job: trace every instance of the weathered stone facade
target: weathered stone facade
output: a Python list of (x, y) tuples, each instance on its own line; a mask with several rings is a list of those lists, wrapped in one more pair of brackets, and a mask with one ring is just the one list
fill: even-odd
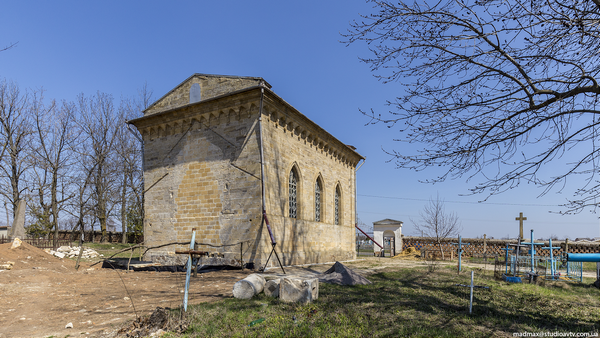
[[(262, 198), (260, 152), (261, 140), (259, 123), (262, 127), (266, 211), (277, 242), (277, 251), (285, 265), (351, 259), (355, 257), (354, 231), (355, 213), (355, 167), (362, 158), (353, 148), (341, 143), (270, 90), (270, 85), (261, 78), (195, 74), (160, 99), (145, 111), (145, 116), (131, 121), (142, 133), (144, 144), (145, 213), (144, 236), (147, 245), (152, 246), (173, 242), (185, 242), (190, 240), (193, 227), (197, 232), (196, 242), (205, 243), (197, 249), (213, 253), (220, 264), (239, 264), (240, 256), (244, 262), (253, 262), (259, 266), (264, 264), (271, 249), (270, 239), (262, 218)], [(173, 252), (184, 245), (162, 247), (149, 252), (146, 259), (170, 263), (182, 261)], [(293, 167), (298, 176), (296, 218), (289, 218), (289, 179)], [(320, 220), (315, 222), (315, 186), (318, 179), (320, 183)], [(336, 189), (339, 201), (337, 225), (334, 204)]]

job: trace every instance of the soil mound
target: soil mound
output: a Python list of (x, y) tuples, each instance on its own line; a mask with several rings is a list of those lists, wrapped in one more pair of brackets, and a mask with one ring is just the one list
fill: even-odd
[(69, 267), (74, 266), (74, 262), (70, 260), (62, 260), (47, 253), (43, 250), (24, 242), (17, 248), (11, 249), (12, 242), (10, 243), (0, 244), (0, 264), (10, 261), (14, 263), (12, 270), (17, 270), (37, 268), (53, 269), (57, 268), (61, 268), (61, 266)]
[(335, 262), (333, 266), (322, 274), (319, 278), (320, 283), (321, 282), (342, 285), (365, 285), (373, 283), (367, 279), (359, 274), (348, 268), (339, 262)]

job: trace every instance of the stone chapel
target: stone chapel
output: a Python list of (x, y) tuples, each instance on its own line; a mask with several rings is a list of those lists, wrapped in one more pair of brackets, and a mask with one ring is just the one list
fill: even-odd
[[(210, 261), (202, 264), (228, 264), (253, 263), (257, 267), (264, 265), (272, 248), (269, 234), (262, 220), (263, 182), (266, 215), (277, 243), (276, 250), (284, 265), (328, 262), (355, 258), (355, 232), (356, 166), (363, 158), (354, 148), (341, 142), (273, 92), (270, 84), (260, 77), (249, 77), (194, 74), (170, 91), (144, 111), (144, 116), (130, 121), (142, 134), (144, 147), (145, 213), (144, 232), (145, 242), (148, 246), (191, 241), (192, 229), (196, 229), (196, 242), (205, 243), (196, 249), (211, 253)], [(186, 245), (170, 245), (148, 251), (145, 259), (168, 264), (181, 263), (187, 256), (174, 254), (176, 249), (186, 249)], [(269, 266), (277, 265), (276, 259), (269, 259)], [(261, 173), (261, 148), (264, 161)]]

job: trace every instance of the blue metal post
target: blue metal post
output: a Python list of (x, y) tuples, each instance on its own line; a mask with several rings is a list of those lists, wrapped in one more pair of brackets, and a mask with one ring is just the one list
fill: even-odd
[(460, 235), (458, 237), (458, 243), (452, 243), (450, 244), (457, 245), (458, 245), (458, 271), (460, 272), (462, 268), (461, 262), (462, 254), (462, 245), (470, 245), (470, 243), (462, 243), (462, 239)]
[(534, 231), (532, 228), (530, 231), (531, 250), (530, 254), (531, 258), (531, 272), (534, 273), (534, 258), (535, 254), (534, 241)]
[(553, 255), (553, 251), (554, 249), (558, 249), (561, 247), (553, 247), (552, 244), (552, 240), (550, 237), (549, 242), (549, 247), (544, 247), (541, 249), (549, 249), (550, 251), (550, 256), (551, 274), (553, 280), (555, 277), (555, 261)]
[[(190, 253), (188, 258), (187, 265), (186, 280), (185, 284), (184, 297), (184, 311), (187, 312), (188, 294), (190, 280), (190, 276), (192, 268), (192, 254)], [(190, 244), (190, 250), (194, 250), (195, 240), (195, 236), (196, 234), (194, 229), (192, 232), (192, 238)]]
[(531, 239), (530, 243), (522, 243), (520, 244), (526, 245), (530, 245), (531, 249), (531, 273), (535, 273), (534, 267), (535, 261), (534, 262), (535, 249), (534, 245), (543, 245), (543, 243), (534, 243), (534, 230), (532, 229), (530, 230), (531, 234)]

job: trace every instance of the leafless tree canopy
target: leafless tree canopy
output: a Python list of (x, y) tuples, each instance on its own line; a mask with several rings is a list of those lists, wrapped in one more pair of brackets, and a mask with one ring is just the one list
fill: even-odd
[(438, 195), (436, 199), (430, 198), (428, 203), (419, 214), (420, 215), (420, 219), (416, 221), (412, 221), (415, 225), (416, 230), (424, 236), (433, 238), (438, 242), (443, 239), (457, 236), (461, 230), (461, 226), (458, 217), (455, 213), (446, 211), (444, 202)]
[(44, 236), (53, 230), (55, 239), (60, 228), (91, 230), (95, 226), (102, 231), (102, 237), (106, 239), (106, 231), (120, 222), (122, 232), (140, 232), (143, 221), (143, 194), (141, 142), (136, 130), (129, 130), (125, 121), (138, 117), (151, 98), (151, 92), (144, 85), (139, 98), (123, 99), (117, 106), (112, 96), (99, 92), (89, 97), (81, 93), (76, 102), (45, 100), (42, 91), (21, 90), (16, 83), (0, 79), (0, 197), (4, 203), (7, 215), (7, 223), (14, 216), (18, 200), (26, 200), (28, 208), (26, 224), (28, 233), (33, 236)]
[(462, 229), (458, 216), (455, 213), (446, 211), (444, 201), (437, 194), (436, 199), (430, 198), (429, 202), (420, 213), (420, 219), (416, 221), (411, 220), (414, 224), (417, 231), (423, 236), (433, 238), (440, 248), (443, 259), (444, 254), (442, 249), (441, 242), (444, 239), (457, 236)]
[[(569, 207), (570, 211), (579, 211), (595, 203), (600, 187), (596, 177), (598, 170), (598, 124), (600, 120), (598, 106), (600, 58), (600, 0), (589, 1), (458, 0), (424, 1), (372, 1), (374, 12), (353, 23), (345, 37), (348, 44), (366, 42), (372, 55), (362, 59), (382, 82), (397, 82), (404, 86), (404, 91), (388, 103), (391, 108), (388, 116), (366, 111), (374, 123), (380, 122), (401, 129), (399, 141), (420, 144), (422, 150), (411, 154), (403, 152), (402, 147), (389, 153), (396, 158), (398, 167), (418, 170), (441, 166), (448, 170), (432, 181), (482, 174), (483, 180), (472, 188), (472, 192), (495, 194), (514, 187), (523, 182), (531, 182), (544, 187), (544, 194), (556, 186), (560, 190), (571, 175), (582, 175), (588, 182), (580, 187)], [(540, 169), (553, 160), (552, 175), (545, 175)]]

